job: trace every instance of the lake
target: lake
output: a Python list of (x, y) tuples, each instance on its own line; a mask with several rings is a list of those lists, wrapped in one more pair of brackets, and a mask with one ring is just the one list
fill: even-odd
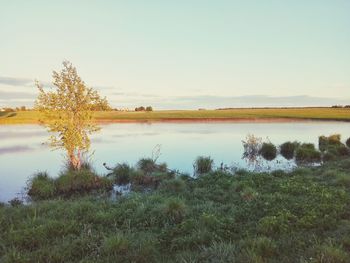
[[(102, 130), (93, 136), (91, 148), (94, 168), (103, 175), (108, 171), (102, 165), (105, 161), (110, 167), (119, 162), (126, 162), (133, 165), (142, 157), (152, 157), (152, 151), (156, 145), (160, 145), (161, 153), (158, 162), (166, 162), (169, 168), (192, 174), (193, 170), (193, 162), (198, 155), (211, 156), (218, 167), (222, 161), (226, 165), (243, 168), (256, 169), (251, 164), (242, 158), (243, 150), (242, 142), (248, 134), (253, 134), (277, 145), (289, 140), (297, 140), (301, 142), (309, 142), (317, 144), (319, 135), (341, 134), (343, 141), (350, 136), (350, 122), (303, 121), (299, 122), (281, 122), (277, 123), (265, 122), (210, 122), (168, 123), (164, 122), (154, 123), (115, 123), (102, 125)], [(65, 157), (62, 151), (53, 151), (45, 144), (49, 135), (43, 127), (36, 125), (1, 125), (0, 130), (0, 201), (5, 202), (17, 196), (23, 191), (29, 177), (38, 171), (46, 171), (52, 176), (57, 175), (64, 164)], [(266, 170), (290, 167), (295, 164), (280, 157), (271, 162), (264, 161), (262, 165)]]

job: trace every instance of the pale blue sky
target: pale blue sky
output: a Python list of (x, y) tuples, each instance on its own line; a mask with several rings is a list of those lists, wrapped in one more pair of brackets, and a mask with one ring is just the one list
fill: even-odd
[(49, 83), (53, 69), (59, 70), (64, 59), (70, 60), (77, 68), (80, 75), (87, 84), (94, 87), (109, 98), (114, 107), (132, 107), (142, 104), (151, 104), (159, 108), (180, 108), (288, 105), (323, 105), (350, 102), (350, 0), (256, 0), (238, 1), (188, 0), (168, 1), (164, 0), (94, 1), (38, 1), (0, 0), (0, 105), (29, 105), (36, 92), (32, 84), (33, 78)]

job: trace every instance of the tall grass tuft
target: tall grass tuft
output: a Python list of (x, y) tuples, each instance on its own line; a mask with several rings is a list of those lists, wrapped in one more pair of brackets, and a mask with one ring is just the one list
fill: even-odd
[(297, 148), (296, 153), (296, 161), (300, 163), (305, 163), (320, 162), (321, 160), (321, 154), (320, 152), (316, 150), (315, 145), (311, 143), (303, 143)]
[(119, 185), (124, 185), (129, 183), (131, 179), (131, 175), (134, 171), (134, 170), (129, 164), (125, 163), (119, 163), (121, 164), (117, 164), (113, 169), (113, 172), (109, 175), (112, 175), (115, 182)]
[(350, 149), (350, 139), (349, 137), (346, 141), (347, 148), (348, 146)]
[(56, 193), (55, 181), (51, 178), (48, 176), (47, 172), (37, 172), (28, 182), (28, 195), (34, 200), (39, 200), (52, 198)]
[(281, 155), (286, 159), (289, 160), (294, 158), (295, 152), (297, 148), (300, 144), (301, 143), (296, 142), (292, 142), (288, 141), (280, 145), (280, 151)]
[(153, 173), (154, 172), (167, 172), (167, 166), (165, 163), (159, 164), (155, 163), (157, 162), (151, 158), (141, 158), (137, 163), (137, 168), (142, 171), (147, 175), (149, 175)]
[(269, 142), (268, 143), (264, 142), (261, 147), (261, 148), (259, 152), (263, 158), (269, 161), (271, 161), (275, 159), (277, 155), (277, 149), (275, 145)]
[(214, 162), (212, 158), (211, 160), (211, 157), (199, 156), (195, 161), (193, 166), (194, 166), (195, 173), (196, 175), (200, 175), (208, 173), (212, 171), (213, 170), (213, 166)]
[(341, 145), (342, 145), (341, 140), (341, 135), (339, 134), (335, 134), (328, 136), (329, 137), (322, 135), (323, 136), (319, 136), (319, 147), (320, 151), (324, 152), (325, 151), (330, 147), (337, 147)]
[(58, 193), (62, 195), (67, 196), (73, 195), (79, 193), (87, 193), (93, 190), (111, 190), (112, 186), (112, 182), (108, 179), (104, 177), (100, 177), (95, 174), (92, 170), (82, 169), (80, 170), (69, 170), (62, 172), (58, 178), (55, 181), (56, 188)]
[(172, 222), (176, 223), (180, 223), (183, 219), (186, 213), (186, 206), (184, 202), (180, 199), (176, 198), (172, 198), (168, 200), (167, 200), (164, 207), (164, 212), (168, 219)]
[(92, 170), (84, 169), (76, 170), (72, 169), (68, 169), (60, 173), (58, 177), (54, 179), (49, 177), (46, 172), (41, 172), (34, 175), (32, 179), (29, 180), (28, 185), (28, 195), (34, 200), (40, 200), (49, 199), (62, 196), (67, 197), (78, 194), (87, 193), (92, 191), (97, 190), (107, 191), (112, 189), (112, 181), (105, 177), (101, 177), (95, 174)]

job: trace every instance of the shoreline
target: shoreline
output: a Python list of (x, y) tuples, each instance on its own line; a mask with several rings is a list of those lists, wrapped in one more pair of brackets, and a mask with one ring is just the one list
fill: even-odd
[[(238, 122), (236, 123), (249, 122), (255, 123), (260, 122), (273, 122), (278, 123), (289, 122), (312, 121), (325, 121), (350, 122), (350, 108), (344, 108), (340, 109), (336, 108), (291, 108), (287, 109), (277, 108), (269, 108), (267, 109), (240, 109), (218, 110), (179, 110), (167, 111), (163, 110), (148, 112), (133, 112), (111, 111), (98, 111), (93, 113), (93, 121), (97, 123), (129, 123), (176, 122), (180, 123), (217, 122)], [(19, 111), (17, 112), (0, 114), (0, 125), (23, 124), (40, 124), (40, 113), (36, 111)]]
[[(322, 118), (301, 118), (283, 117), (277, 118), (273, 117), (269, 118), (259, 118), (253, 117), (255, 118), (172, 118), (150, 119), (96, 119), (94, 122), (98, 124), (137, 123), (193, 123), (280, 123), (315, 122), (350, 122), (350, 119)], [(25, 121), (17, 121), (3, 122), (2, 123), (0, 119), (0, 126), (15, 125), (40, 125), (40, 122), (35, 120)]]
[(175, 118), (153, 119), (108, 119), (96, 120), (96, 123), (102, 124), (117, 123), (280, 123), (301, 122), (318, 122), (322, 121), (329, 122), (349, 122), (350, 120), (344, 119), (331, 119), (309, 118), (291, 118), (285, 117), (287, 118)]

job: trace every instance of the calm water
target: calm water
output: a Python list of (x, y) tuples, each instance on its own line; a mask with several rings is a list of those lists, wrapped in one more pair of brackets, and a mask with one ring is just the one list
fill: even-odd
[[(249, 133), (264, 139), (269, 138), (272, 143), (279, 144), (288, 140), (317, 143), (319, 135), (329, 135), (335, 133), (341, 133), (344, 139), (350, 136), (350, 123), (340, 122), (307, 122), (285, 123), (216, 123), (155, 123), (149, 124), (143, 123), (111, 124), (103, 125), (101, 131), (93, 136), (91, 149), (95, 152), (92, 157), (95, 169), (101, 173), (107, 172), (102, 165), (104, 161), (111, 166), (119, 162), (127, 162), (133, 165), (140, 157), (151, 157), (153, 149), (157, 144), (161, 144), (161, 154), (158, 161), (168, 163), (168, 167), (192, 174), (192, 164), (195, 158), (200, 155), (210, 155), (218, 166), (222, 162), (229, 165), (252, 168), (242, 157), (243, 149), (242, 142)], [(17, 196), (24, 188), (29, 177), (37, 171), (46, 171), (53, 176), (59, 172), (64, 162), (64, 153), (60, 151), (52, 151), (43, 143), (47, 140), (48, 135), (43, 127), (32, 125), (13, 125), (9, 126), (0, 126), (0, 201), (7, 201)], [(265, 161), (264, 167), (292, 166), (294, 164), (286, 162), (282, 157), (270, 163)]]

